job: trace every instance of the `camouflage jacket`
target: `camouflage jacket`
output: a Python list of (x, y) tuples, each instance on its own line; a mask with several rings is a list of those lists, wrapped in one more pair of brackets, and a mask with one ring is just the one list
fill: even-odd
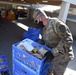
[(47, 26), (43, 28), (43, 33), (42, 33), (44, 41), (45, 41), (45, 43), (47, 46), (52, 48), (51, 52), (52, 52), (54, 56), (57, 56), (62, 55), (67, 57), (68, 58), (73, 59), (74, 57), (73, 51), (72, 47), (73, 39), (72, 35), (67, 25), (60, 20), (56, 18), (49, 18), (48, 21), (48, 25)]

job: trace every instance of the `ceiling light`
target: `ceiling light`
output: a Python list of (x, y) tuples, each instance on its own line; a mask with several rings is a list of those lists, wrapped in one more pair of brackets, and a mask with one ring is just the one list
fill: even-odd
[(42, 0), (42, 2), (47, 3), (49, 1), (45, 0)]
[(25, 0), (24, 3), (26, 3)]
[(23, 1), (25, 0), (20, 0)]

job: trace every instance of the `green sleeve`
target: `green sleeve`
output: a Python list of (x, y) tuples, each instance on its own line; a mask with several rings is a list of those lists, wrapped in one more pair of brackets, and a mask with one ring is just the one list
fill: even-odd
[(72, 57), (72, 52), (73, 54), (72, 49), (73, 38), (70, 30), (68, 26), (64, 23), (60, 21), (56, 23), (56, 31), (58, 32), (56, 32), (60, 39), (61, 39), (57, 46), (54, 48), (53, 47), (52, 54), (53, 52), (54, 56), (57, 56), (59, 54), (66, 54), (67, 53), (71, 55)]

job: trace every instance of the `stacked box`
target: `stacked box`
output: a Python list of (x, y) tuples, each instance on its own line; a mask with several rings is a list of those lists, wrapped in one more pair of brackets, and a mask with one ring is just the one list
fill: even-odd
[(28, 31), (24, 32), (23, 35), (23, 39), (29, 38), (30, 39), (34, 41), (37, 41), (35, 40), (39, 39), (40, 29), (30, 27), (29, 29), (28, 27)]
[(11, 75), (8, 65), (7, 60), (5, 55), (1, 55), (0, 58), (0, 75)]
[[(13, 75), (15, 75), (14, 72), (17, 73), (15, 72), (16, 66), (19, 65), (19, 67), (23, 66), (22, 68), (24, 68), (24, 70), (27, 69), (27, 74), (24, 75), (28, 75), (29, 74), (29, 75), (41, 75), (42, 73), (46, 69), (48, 70), (48, 67), (50, 64), (49, 62), (44, 62), (45, 58), (42, 59), (39, 59), (37, 57), (35, 57), (33, 55), (29, 54), (29, 53), (18, 48), (17, 47), (18, 44), (21, 42), (16, 43), (16, 44), (13, 44), (13, 46), (12, 46), (12, 51), (14, 51), (12, 52), (13, 53), (12, 55), (13, 55)], [(38, 50), (38, 48), (42, 48), (42, 47), (45, 48), (46, 50), (51, 50), (51, 49), (38, 43), (33, 41), (33, 40), (30, 40), (30, 39), (25, 39), (25, 40), (23, 40), (22, 42), (27, 42), (32, 45), (34, 48), (36, 48), (36, 50)], [(20, 74), (21, 72), (18, 74), (17, 75), (22, 75)], [(21, 69), (21, 68), (20, 68)], [(29, 74), (30, 73), (30, 74)], [(46, 73), (45, 73), (46, 74)]]

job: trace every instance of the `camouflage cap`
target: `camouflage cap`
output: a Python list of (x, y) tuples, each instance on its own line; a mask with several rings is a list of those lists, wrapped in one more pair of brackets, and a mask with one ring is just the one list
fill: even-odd
[(44, 11), (40, 9), (36, 9), (33, 14), (33, 18), (35, 22), (36, 19), (38, 15), (39, 16), (41, 14), (45, 16), (46, 16), (45, 12)]

